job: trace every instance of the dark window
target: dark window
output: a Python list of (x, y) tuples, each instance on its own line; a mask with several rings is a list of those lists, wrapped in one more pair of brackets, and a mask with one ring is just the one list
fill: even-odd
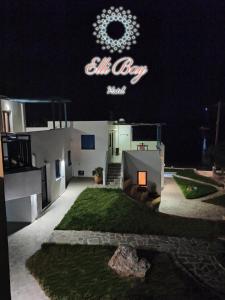
[(84, 171), (82, 170), (78, 170), (78, 176), (84, 176)]
[(55, 170), (56, 178), (60, 178), (61, 177), (60, 166), (60, 160), (55, 160)]
[(72, 165), (71, 156), (71, 151), (69, 149), (68, 154), (68, 166), (71, 166)]
[(81, 135), (81, 149), (86, 150), (91, 150), (95, 149), (95, 136), (93, 135)]
[(144, 125), (146, 126), (132, 126), (132, 140), (135, 141), (155, 141), (157, 138), (156, 131), (157, 133), (156, 127), (150, 126)]
[(30, 136), (28, 135), (8, 134), (8, 133), (2, 135), (2, 140), (4, 163), (4, 170), (7, 172), (16, 171), (20, 169), (32, 167), (31, 156), (31, 149)]

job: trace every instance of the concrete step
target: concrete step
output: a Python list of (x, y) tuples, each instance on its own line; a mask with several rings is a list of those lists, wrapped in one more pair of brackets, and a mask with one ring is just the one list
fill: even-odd
[(108, 172), (107, 176), (114, 177), (120, 177), (121, 175), (121, 173), (110, 173)]

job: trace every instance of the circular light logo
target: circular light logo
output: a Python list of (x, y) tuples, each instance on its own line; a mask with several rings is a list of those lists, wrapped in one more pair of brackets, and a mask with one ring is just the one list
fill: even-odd
[[(140, 26), (137, 22), (137, 17), (131, 14), (131, 10), (126, 10), (122, 7), (114, 8), (116, 7), (111, 7), (107, 10), (103, 9), (101, 14), (96, 16), (96, 22), (92, 24), (94, 28), (93, 35), (96, 36), (96, 43), (101, 45), (102, 50), (107, 50), (112, 53), (116, 52), (121, 53), (125, 50), (130, 50), (131, 46), (137, 43), (136, 38), (140, 35), (139, 30)], [(121, 36), (117, 38), (111, 36), (109, 32), (110, 26), (117, 23), (123, 27), (123, 32)]]

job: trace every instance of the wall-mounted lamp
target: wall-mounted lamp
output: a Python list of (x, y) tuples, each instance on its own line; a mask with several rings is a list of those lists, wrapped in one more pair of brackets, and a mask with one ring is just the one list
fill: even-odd
[(138, 171), (137, 174), (137, 185), (140, 187), (146, 187), (147, 185), (147, 171)]

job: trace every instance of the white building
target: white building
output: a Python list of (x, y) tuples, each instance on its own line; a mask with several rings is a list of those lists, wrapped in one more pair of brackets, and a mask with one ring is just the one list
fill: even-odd
[[(4, 126), (1, 130), (3, 134), (2, 139), (5, 175), (5, 192), (7, 215), (8, 221), (15, 222), (31, 222), (41, 214), (43, 209), (49, 205), (64, 192), (71, 177), (92, 177), (94, 168), (103, 167), (103, 184), (123, 187), (124, 180), (129, 178), (135, 184), (139, 184), (140, 175), (145, 175), (146, 185), (150, 189), (154, 185), (159, 196), (163, 185), (164, 157), (164, 146), (161, 141), (161, 124), (126, 124), (123, 120), (115, 122), (107, 121), (76, 121), (68, 122), (66, 114), (66, 100), (64, 104), (64, 120), (48, 122), (48, 126), (39, 128), (25, 127), (25, 115), (24, 104), (31, 100), (21, 99), (2, 99), (1, 104), (1, 114)], [(153, 128), (158, 135), (153, 141), (135, 140), (134, 135), (135, 128), (143, 126)], [(44, 102), (56, 102), (61, 100), (47, 100)], [(53, 114), (56, 112), (53, 107)]]

